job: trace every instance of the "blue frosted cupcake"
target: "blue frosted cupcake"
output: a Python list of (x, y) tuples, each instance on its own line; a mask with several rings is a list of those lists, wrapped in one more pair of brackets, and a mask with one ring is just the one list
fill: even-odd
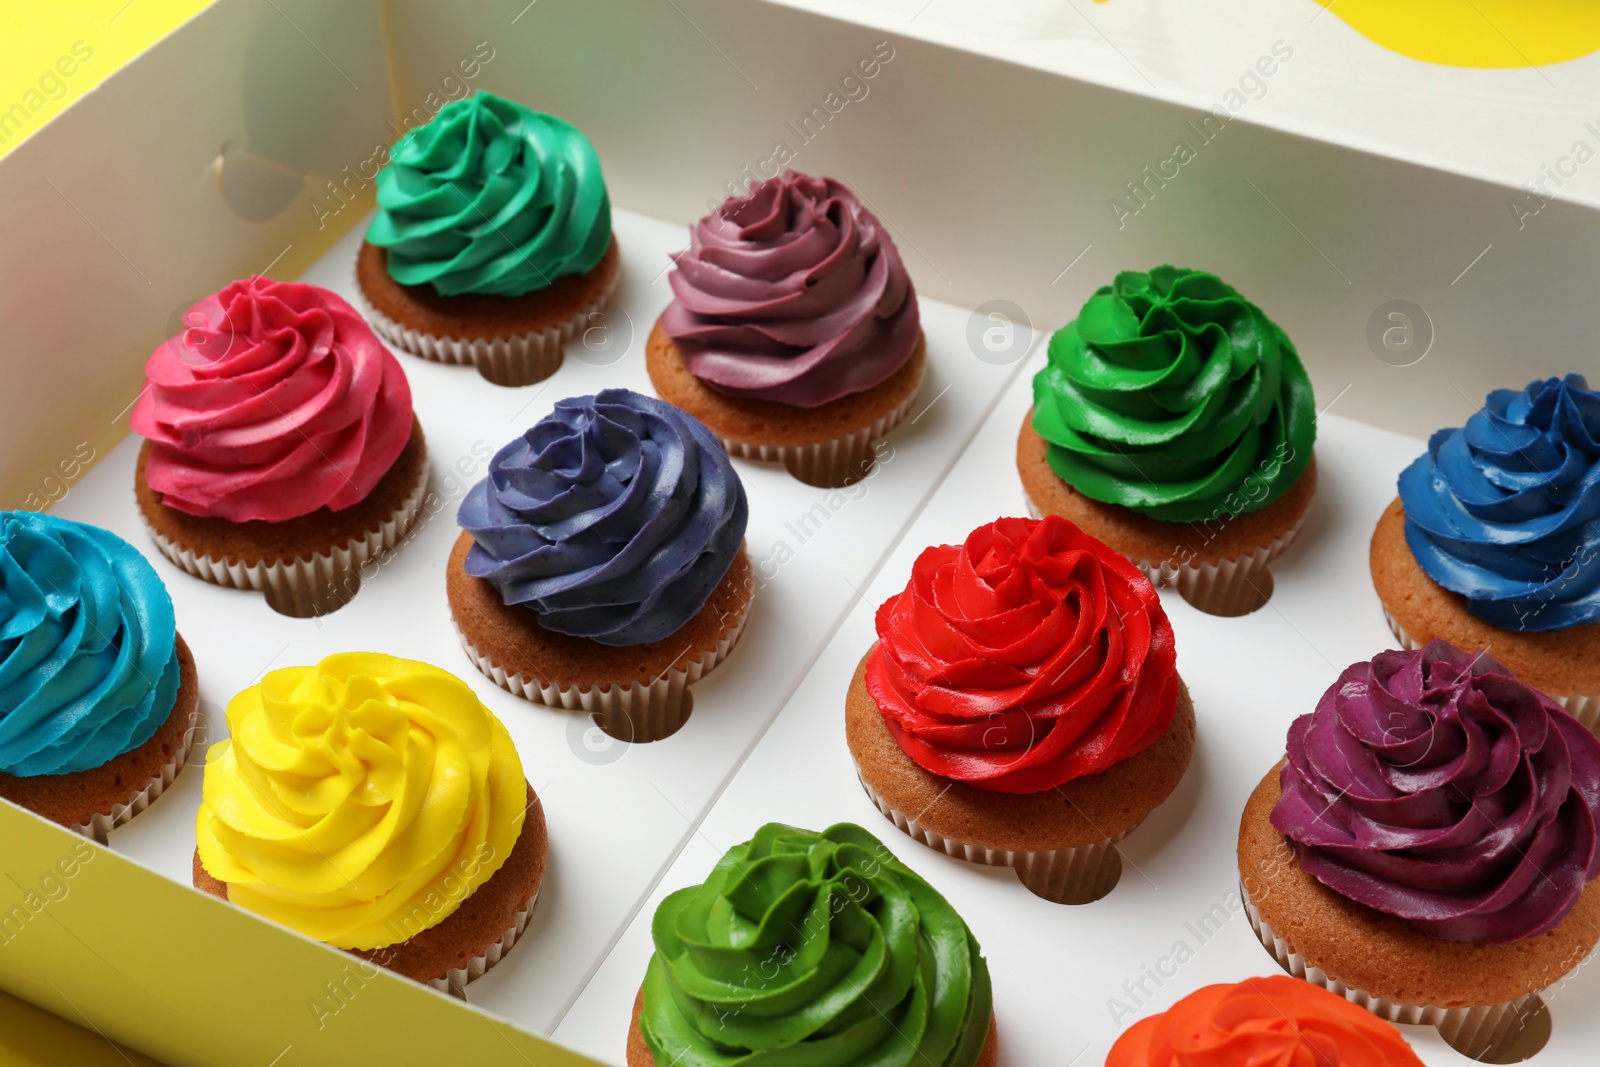
[(1524, 391), (1498, 390), (1462, 427), (1438, 430), (1424, 453), (1399, 476), (1399, 495), (1379, 522), (1371, 547), (1372, 576), (1392, 629), (1405, 647), (1416, 648), (1438, 638), (1470, 651), (1487, 649), (1522, 681), (1559, 699), (1570, 713), (1594, 730), (1600, 722), (1600, 397), (1579, 374), (1533, 382)]
[(193, 658), (176, 630), (171, 599), (151, 565), (128, 543), (101, 528), (31, 512), (0, 512), (0, 796), (62, 825), (98, 839), (145, 809), (180, 773), (192, 741), (198, 689)]
[(451, 614), (469, 656), (496, 683), (531, 701), (590, 712), (610, 735), (628, 741), (658, 740), (681, 728), (693, 705), (687, 687), (725, 659), (743, 631), (753, 591), (753, 572), (743, 541), (749, 513), (744, 489), (721, 444), (699, 421), (663, 401), (621, 389), (557, 402), (553, 412), (492, 457), (488, 476), (469, 491), (457, 514), (462, 529), (446, 571)]

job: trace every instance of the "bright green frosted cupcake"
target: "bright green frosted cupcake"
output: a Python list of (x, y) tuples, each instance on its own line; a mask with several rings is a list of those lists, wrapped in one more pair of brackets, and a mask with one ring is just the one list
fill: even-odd
[(446, 105), (427, 125), (409, 131), (395, 144), (377, 178), (377, 210), (358, 259), (357, 281), (376, 331), (396, 347), (441, 362), (472, 365), (497, 385), (520, 385), (542, 380), (561, 366), (563, 343), (604, 321), (601, 313), (620, 281), (620, 261), (612, 231), (609, 199), (596, 150), (585, 136), (569, 123), (483, 91)]
[(704, 884), (673, 892), (657, 909), (651, 929), (656, 949), (635, 1007), (627, 1048), (627, 1067), (723, 1067), (734, 1064), (810, 1067), (992, 1067), (998, 1061), (988, 966), (972, 933), (944, 898), (859, 825), (841, 824), (819, 834), (773, 822), (723, 857)]
[(1047, 366), (1034, 378), (1034, 406), (1018, 437), (1017, 464), (1033, 512), (1061, 515), (1130, 558), (1157, 582), (1174, 585), (1197, 609), (1219, 615), (1241, 615), (1263, 605), (1273, 589), (1268, 565), (1297, 534), (1314, 496), (1316, 409), (1310, 381), (1291, 341), (1263, 312), (1214, 275), (1162, 265), (1149, 273), (1123, 272), (1088, 300), (1077, 319), (1052, 335)]

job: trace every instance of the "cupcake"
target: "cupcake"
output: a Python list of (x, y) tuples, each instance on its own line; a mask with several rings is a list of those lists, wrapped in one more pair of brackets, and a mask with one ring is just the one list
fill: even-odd
[(1062, 515), (1133, 560), (1155, 581), (1171, 585), (1198, 610), (1215, 615), (1241, 615), (1261, 607), (1273, 591), (1268, 565), (1292, 542), (1307, 514), (1317, 482), (1313, 451), (1317, 415), (1309, 379), (1291, 342), (1280, 328), (1227, 284), (1210, 274), (1163, 265), (1146, 274), (1126, 271), (1088, 300), (1077, 319), (1051, 336), (1047, 366), (1034, 377), (1034, 407), (1020, 430), (1016, 463), (1033, 513)]
[(1379, 520), (1371, 545), (1371, 574), (1390, 626), (1401, 644), (1411, 649), (1438, 638), (1466, 648), (1487, 648), (1522, 681), (1552, 695), (1591, 730), (1600, 729), (1600, 414), (1600, 397), (1580, 375), (1534, 382), (1521, 392), (1495, 391), (1462, 428), (1435, 432), (1426, 451), (1399, 476), (1399, 495)]
[(571, 124), (484, 91), (445, 105), (426, 125), (410, 130), (395, 143), (376, 179), (377, 210), (357, 259), (357, 282), (368, 316), (385, 340), (413, 354), (444, 363), (471, 365), (494, 384), (519, 387), (551, 376), (562, 364), (564, 343), (594, 323), (618, 286), (621, 274), (607, 190), (597, 154), (588, 139)]
[(1293, 977), (1275, 976), (1204, 987), (1178, 1001), (1167, 1011), (1140, 1021), (1121, 1034), (1107, 1057), (1106, 1067), (1389, 1067), (1424, 1067), (1398, 1029), (1334, 994)]
[(1173, 792), (1191, 759), (1196, 727), (1192, 702), (1176, 670), (1173, 631), (1152, 585), (1130, 562), (1058, 516), (1037, 520), (1006, 517), (972, 532), (963, 545), (931, 547), (917, 558), (907, 588), (881, 605), (876, 616), (877, 642), (859, 663), (846, 698), (846, 737), (865, 791), (883, 814), (913, 838), (959, 859), (1013, 868), (1027, 889), (1056, 903), (1089, 903), (1109, 893), (1120, 877), (1121, 861), (1115, 845)]
[(187, 315), (188, 328), (158, 348), (146, 363), (147, 384), (131, 411), (131, 428), (146, 439), (137, 459), (135, 494), (142, 517), (160, 551), (187, 573), (223, 586), (261, 591), (272, 609), (297, 618), (325, 614), (345, 604), (360, 587), (360, 567), (394, 549), (418, 517), (426, 488), (427, 458), (423, 431), (413, 415), (410, 388), (398, 362), (350, 305), (331, 292), (311, 285), (254, 277), (234, 283), (196, 305)]
[(146, 809), (182, 771), (194, 737), (198, 694), (194, 659), (176, 630), (171, 599), (151, 565), (132, 546), (104, 529), (43, 514), (0, 511), (0, 797), (105, 844), (108, 832)]
[(678, 257), (669, 279), (675, 298), (657, 322), (647, 344), (647, 367), (657, 393), (710, 426), (733, 456), (782, 463), (798, 480), (818, 487), (839, 487), (863, 478), (884, 446), (878, 443), (910, 412), (923, 376), (926, 358), (916, 294), (892, 240), (878, 219), (842, 183), (787, 171), (730, 200), (692, 227), (690, 248)]
[(743, 540), (749, 515), (745, 491), (725, 452), (704, 424), (668, 404), (621, 388), (557, 402), (552, 413), (503, 448), (490, 461), (488, 476), (469, 490), (457, 514), (462, 532), (447, 565), (447, 588), (452, 617), (468, 655), (486, 676), (528, 701), (589, 712), (606, 733), (626, 742), (662, 740), (683, 726), (693, 708), (688, 686), (723, 662), (744, 630), (754, 588), (753, 571)]
[(627, 1067), (706, 1067), (713, 1064), (760, 1063), (847, 1067), (865, 1063), (930, 1067), (995, 1067), (999, 1053), (987, 962), (967, 925), (942, 896), (862, 827), (844, 823), (819, 833), (771, 822), (720, 860), (705, 883), (679, 890), (662, 901), (651, 924), (655, 949), (636, 1003), (627, 1045)]
[(205, 771), (193, 872), (196, 887), (376, 965), (458, 996), (464, 986), (500, 961), (522, 932), (545, 873), (548, 843), (543, 813), (507, 731), (459, 678), (428, 664), (381, 654), (356, 652), (331, 655), (315, 666), (280, 668), (230, 700), (226, 713), (230, 738), (211, 747)]
[(1419, 650), (1385, 652), (1347, 668), (1310, 714), (1297, 718), (1288, 731), (1286, 760), (1262, 779), (1245, 808), (1237, 847), (1247, 912), (1263, 944), (1287, 971), (1334, 991), (1392, 1022), (1433, 1025), (1458, 1050), (1475, 1058), (1504, 1038), (1539, 1004), (1537, 994), (1577, 966), (1600, 940), (1600, 896), (1591, 883), (1600, 871), (1600, 742), (1549, 698), (1519, 681), (1486, 653), (1470, 655), (1442, 641)]

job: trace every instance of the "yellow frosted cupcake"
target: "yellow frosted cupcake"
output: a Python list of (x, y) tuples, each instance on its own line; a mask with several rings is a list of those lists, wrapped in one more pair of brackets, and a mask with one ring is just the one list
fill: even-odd
[(193, 876), (196, 887), (382, 967), (454, 993), (499, 961), (523, 930), (544, 873), (549, 848), (543, 814), (506, 729), (460, 679), (429, 664), (381, 654), (356, 652), (330, 656), (315, 666), (282, 668), (233, 698), (226, 711), (231, 738), (212, 747), (206, 767)]

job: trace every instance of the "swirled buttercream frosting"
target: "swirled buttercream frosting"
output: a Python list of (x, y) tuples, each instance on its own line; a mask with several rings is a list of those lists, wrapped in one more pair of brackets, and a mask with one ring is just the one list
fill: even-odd
[(894, 243), (876, 216), (841, 182), (790, 172), (753, 185), (745, 196), (731, 198), (692, 227), (690, 248), (677, 258), (669, 280), (675, 298), (659, 320), (662, 328), (676, 343), (690, 372), (711, 388), (729, 395), (810, 408), (883, 383), (909, 360), (920, 339), (920, 318), (915, 292)]
[(1523, 391), (1499, 390), (1460, 428), (1442, 429), (1432, 436), (1427, 451), (1399, 476), (1407, 542), (1420, 566), (1439, 585), (1463, 596), (1468, 611), (1492, 625), (1508, 630), (1539, 631), (1556, 630), (1600, 621), (1600, 397), (1579, 374), (1533, 382)]
[(1310, 714), (1296, 718), (1289, 731), (1279, 799), (1271, 823), (1293, 843), (1304, 871), (1340, 896), (1406, 921), (1424, 933), (1445, 940), (1502, 944), (1542, 934), (1558, 925), (1572, 910), (1587, 883), (1599, 875), (1600, 741), (1550, 698), (1520, 682), (1486, 653), (1471, 654), (1436, 640), (1418, 651), (1390, 651), (1347, 668)]
[(506, 603), (528, 606), (544, 628), (618, 647), (658, 641), (677, 631), (700, 611), (740, 550), (748, 520), (746, 493), (723, 447), (702, 423), (674, 406), (621, 388), (559, 401), (551, 413), (492, 457), (487, 477), (470, 489), (458, 511), (458, 522), (475, 539), (464, 566), (470, 575), (492, 582)]
[(428, 664), (381, 654), (354, 652), (330, 656), (316, 665), (275, 670), (230, 700), (226, 713), (230, 736), (209, 751), (197, 824), (198, 854), (207, 873), (226, 884), (231, 902), (338, 948), (368, 951), (400, 942), (445, 920), (505, 863), (522, 830), (528, 791), (520, 759), (505, 728), (459, 678)]
[(1033, 428), (1048, 444), (1049, 465), (1067, 484), (1093, 500), (1124, 506), (1160, 521), (1189, 522), (1242, 514), (1265, 508), (1283, 495), (1303, 473), (1312, 456), (1316, 414), (1311, 384), (1292, 342), (1274, 322), (1220, 278), (1203, 272), (1161, 265), (1148, 273), (1123, 272), (1088, 300), (1075, 320), (1051, 336), (1046, 367), (1035, 376)]
[(147, 560), (123, 539), (97, 527), (34, 512), (0, 512), (0, 771), (19, 777), (65, 774), (99, 767), (147, 742), (172, 713), (180, 683), (173, 607), (166, 589)]
[(690, 1067), (724, 1067), (734, 1063), (758, 1067), (972, 1067), (983, 1048), (991, 1024), (992, 998), (987, 964), (972, 933), (944, 898), (859, 825), (839, 824), (821, 833), (770, 823), (722, 857), (705, 883), (671, 893), (658, 907), (651, 926), (655, 949), (644, 983), (639, 1032), (659, 1063)]

